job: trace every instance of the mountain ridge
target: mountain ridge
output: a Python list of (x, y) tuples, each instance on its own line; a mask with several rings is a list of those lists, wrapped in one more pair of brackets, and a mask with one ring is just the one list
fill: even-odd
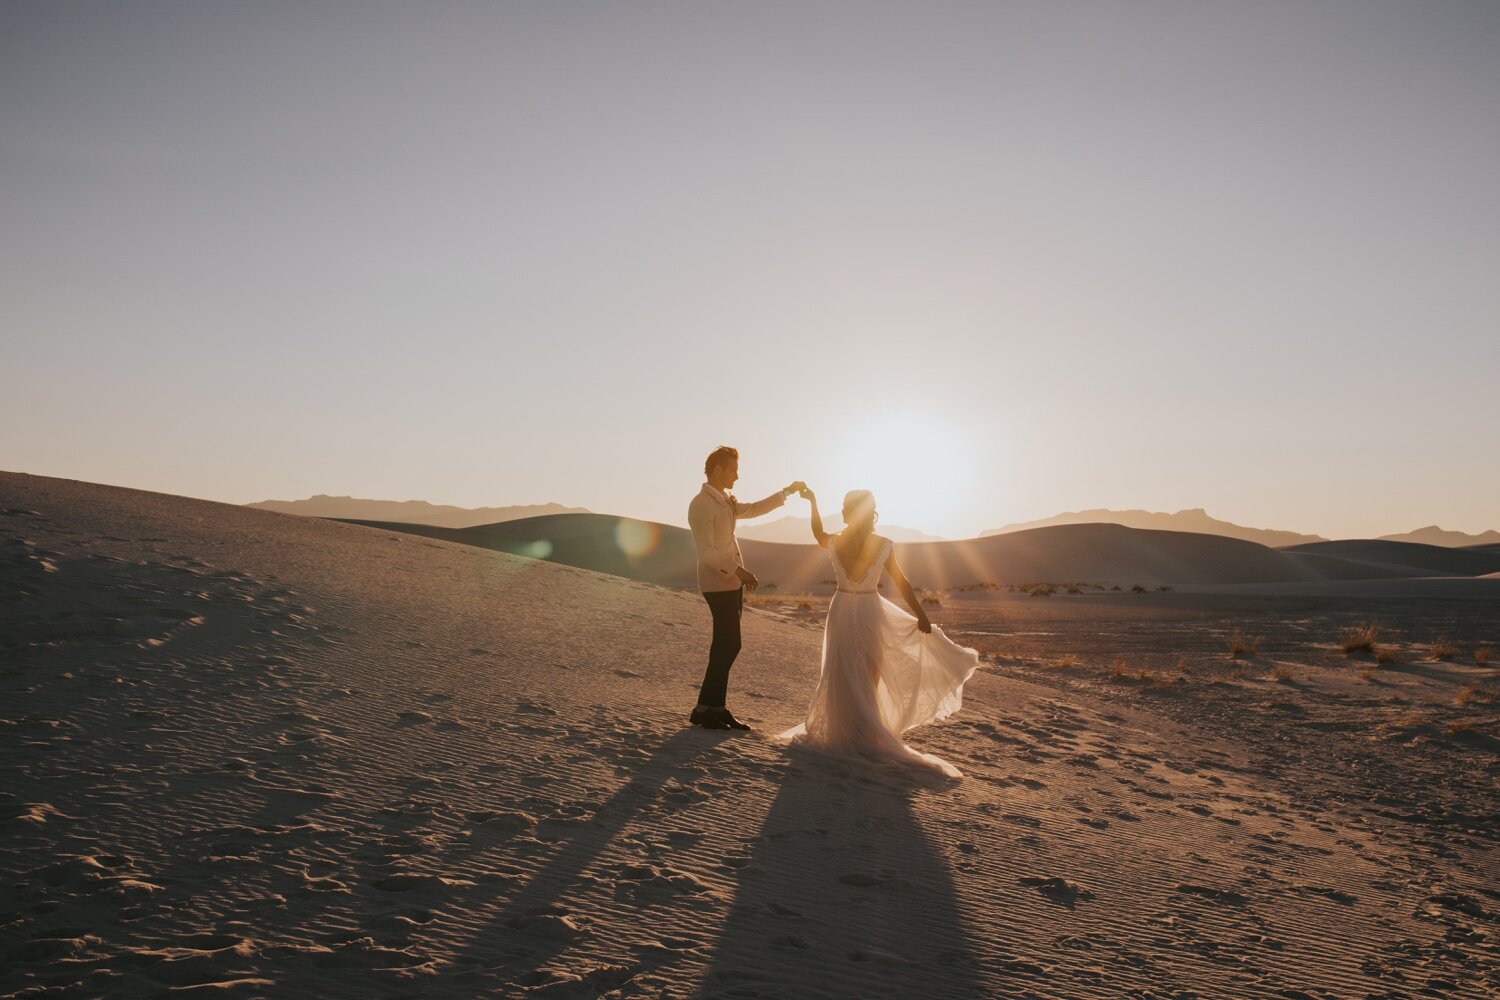
[(251, 508), (295, 515), (340, 519), (374, 520), (398, 523), (422, 524), (450, 528), (463, 528), (553, 514), (574, 513), (589, 513), (586, 508), (570, 507), (555, 503), (472, 508), (434, 504), (424, 500), (395, 501), (317, 494), (306, 499), (289, 501), (271, 499), (244, 505)]
[(1386, 541), (1414, 543), (1453, 548), (1461, 548), (1479, 545), (1489, 545), (1500, 544), (1500, 531), (1488, 530), (1476, 535), (1454, 530), (1445, 530), (1434, 524), (1403, 533), (1380, 536), (1377, 540)]
[(1148, 511), (1140, 509), (1118, 510), (1098, 508), (1059, 514), (1038, 520), (1010, 524), (998, 529), (985, 530), (979, 538), (1038, 528), (1071, 524), (1104, 523), (1145, 530), (1176, 531), (1216, 535), (1255, 542), (1272, 548), (1326, 541), (1322, 536), (1275, 529), (1252, 528), (1211, 517), (1204, 508), (1186, 508), (1173, 513)]
[[(789, 516), (761, 524), (739, 523), (736, 527), (737, 538), (791, 544), (811, 543), (812, 539), (810, 517)], [(911, 528), (881, 523), (876, 529), (880, 534), (900, 543), (950, 541), (946, 537), (927, 533)], [(837, 519), (824, 518), (825, 527), (831, 532), (841, 530), (842, 526)]]

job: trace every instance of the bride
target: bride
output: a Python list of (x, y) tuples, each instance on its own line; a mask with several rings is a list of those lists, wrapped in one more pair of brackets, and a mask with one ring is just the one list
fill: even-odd
[[(833, 534), (824, 531), (814, 493), (805, 487), (799, 493), (811, 503), (811, 529), (819, 545), (829, 550), (838, 586), (829, 606), (823, 642), (821, 675), (805, 722), (778, 735), (778, 739), (907, 763), (959, 778), (962, 772), (942, 758), (916, 750), (903, 742), (900, 735), (911, 728), (947, 717), (961, 708), (962, 686), (978, 667), (978, 651), (955, 644), (938, 628), (933, 627), (893, 554), (893, 541), (874, 533), (876, 514), (874, 496), (868, 491), (851, 491), (843, 501), (844, 531)], [(909, 615), (876, 591), (883, 568), (913, 613)]]

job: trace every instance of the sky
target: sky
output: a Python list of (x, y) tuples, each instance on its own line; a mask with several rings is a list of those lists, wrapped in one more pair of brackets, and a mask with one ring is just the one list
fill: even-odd
[(682, 525), (712, 447), (737, 445), (747, 500), (804, 478), (833, 510), (845, 489), (873, 488), (885, 521), (955, 538), (1077, 508), (1198, 508), (1239, 523), (1349, 538), (1430, 525), (1475, 532), (1500, 526), (1496, 378), (1500, 371), (1500, 4), (1439, 2), (631, 3), (35, 3), (0, 4), (0, 468), (240, 503), (323, 493), (477, 506), (551, 501)]

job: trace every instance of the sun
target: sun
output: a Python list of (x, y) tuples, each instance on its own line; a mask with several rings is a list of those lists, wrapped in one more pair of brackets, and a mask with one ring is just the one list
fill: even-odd
[(838, 436), (838, 449), (830, 461), (834, 492), (819, 494), (820, 504), (832, 519), (838, 517), (844, 493), (852, 489), (870, 489), (875, 495), (881, 522), (957, 538), (956, 522), (972, 504), (974, 457), (970, 435), (957, 423), (931, 413), (914, 411), (888, 413), (864, 422), (860, 428)]

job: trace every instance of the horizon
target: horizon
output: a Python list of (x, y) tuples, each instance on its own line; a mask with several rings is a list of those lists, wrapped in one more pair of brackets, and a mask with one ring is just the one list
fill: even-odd
[(740, 447), (746, 500), (803, 478), (832, 514), (846, 489), (873, 489), (885, 521), (952, 539), (1084, 509), (1204, 510), (1235, 524), (1343, 538), (1374, 538), (1432, 524), (1476, 535), (1496, 528), (1492, 380), (1500, 365), (1500, 203), (1500, 133), (1489, 126), (1500, 83), (1500, 6), (1341, 2), (1293, 12), (1250, 5), (819, 5), (792, 11), (678, 6), (523, 8), (334, 3), (303, 9), (146, 2), (124, 6), (8, 5), (0, 13), (0, 318), (10, 363), (0, 373), (0, 467), (241, 504), (284, 495), (410, 496), (469, 508), (551, 502), (680, 524), (713, 446)]
[[(566, 508), (563, 512), (627, 518), (686, 528), (686, 517), (677, 521), (640, 518), (606, 509), (583, 508), (565, 501), (542, 501), (507, 504), (486, 504), (473, 507), (429, 501), (421, 498), (398, 499), (354, 496), (346, 494), (316, 493), (303, 498), (289, 499), (271, 497), (238, 505), (251, 506), (266, 503), (302, 503), (318, 499), (397, 504), (419, 503), (441, 508), (467, 510), (554, 506)], [(1055, 512), (1045, 517), (996, 525), (972, 536), (934, 535), (933, 540), (956, 541), (980, 537), (985, 532), (1024, 530), (1034, 522), (1096, 511), (1118, 514), (1135, 513), (1172, 516), (1200, 513), (1215, 521), (1227, 521), (1202, 507), (1183, 507), (1175, 510), (1152, 511), (1139, 508), (1083, 508)], [(805, 521), (809, 519), (808, 510), (792, 511), (789, 505), (746, 523), (747, 527), (762, 526), (788, 519)], [(1401, 535), (1434, 528), (1443, 531), (1459, 530), (1435, 522), (1375, 535), (1357, 537), (1377, 540), (1384, 536)], [(1283, 527), (1229, 522), (1237, 527), (1253, 530), (1286, 532), (1312, 535), (1318, 533)], [(825, 523), (836, 525), (842, 523), (837, 511), (822, 513)], [(920, 526), (901, 523), (892, 527), (933, 535)], [(1357, 540), (1356, 536), (1325, 536), (1326, 541)], [(1467, 534), (1482, 535), (1499, 529), (1481, 529)]]

